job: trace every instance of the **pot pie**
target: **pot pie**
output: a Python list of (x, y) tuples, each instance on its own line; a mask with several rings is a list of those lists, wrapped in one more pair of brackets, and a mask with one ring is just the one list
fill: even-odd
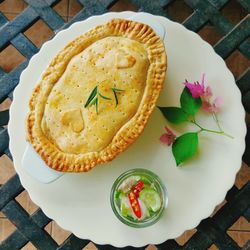
[(79, 172), (88, 171), (98, 164), (110, 161), (132, 144), (142, 132), (155, 105), (160, 92), (163, 86), (167, 64), (164, 44), (149, 26), (133, 21), (121, 19), (114, 19), (105, 24), (98, 26), (78, 37), (61, 50), (52, 61), (44, 72), (40, 81), (33, 91), (29, 104), (29, 111), (27, 119), (27, 139), (48, 166), (58, 171), (71, 172)]

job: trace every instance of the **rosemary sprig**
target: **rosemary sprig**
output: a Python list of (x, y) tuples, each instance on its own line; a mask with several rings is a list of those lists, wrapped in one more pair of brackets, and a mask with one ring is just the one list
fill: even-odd
[(96, 110), (97, 115), (98, 113), (98, 99), (97, 97), (95, 102)]
[(116, 106), (118, 105), (118, 98), (115, 90), (112, 88), (113, 93), (115, 98)]
[(99, 96), (104, 99), (107, 100), (111, 100), (111, 98), (105, 96), (98, 92)]
[(96, 109), (96, 113), (98, 114), (98, 99), (96, 96), (96, 99), (95, 97), (89, 105), (90, 107), (94, 105), (95, 105)]
[(110, 88), (117, 92), (121, 92), (124, 91), (124, 90), (116, 88)]
[(117, 92), (122, 92), (123, 90), (115, 88), (111, 88), (111, 89), (113, 93), (115, 98), (116, 106), (118, 105), (118, 101)]
[(95, 103), (97, 99), (97, 97), (96, 97), (90, 102), (89, 106), (91, 107), (91, 106), (95, 105)]
[[(95, 105), (96, 107), (96, 112), (98, 115), (98, 103), (99, 103), (98, 99), (99, 95), (102, 99), (107, 100), (112, 100), (112, 99), (108, 97), (101, 94), (98, 90), (98, 84), (92, 91), (85, 104), (84, 107)], [(111, 88), (111, 89), (113, 93), (115, 98), (116, 106), (118, 105), (118, 99), (117, 94), (118, 92), (122, 92), (123, 90), (116, 88)]]
[(98, 88), (98, 84), (92, 91), (84, 106), (86, 108), (96, 96), (97, 94)]

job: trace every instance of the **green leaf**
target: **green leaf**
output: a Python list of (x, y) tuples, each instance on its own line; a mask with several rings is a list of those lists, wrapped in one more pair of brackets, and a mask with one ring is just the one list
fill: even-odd
[(111, 89), (113, 93), (115, 98), (116, 106), (118, 105), (118, 101), (117, 92), (121, 92), (124, 91), (124, 90), (116, 88), (112, 87), (114, 88), (111, 88)]
[(188, 115), (188, 114), (184, 112), (181, 108), (177, 107), (159, 107), (160, 110), (166, 119), (170, 122), (175, 124), (179, 124), (185, 121), (187, 121)]
[(192, 95), (187, 87), (185, 87), (181, 95), (180, 100), (181, 106), (184, 112), (185, 112), (189, 115), (190, 115), (194, 116), (198, 111), (200, 108), (202, 104), (201, 98), (193, 98)]
[(95, 102), (96, 110), (97, 115), (98, 113), (98, 98), (96, 98)]
[(98, 97), (95, 97), (91, 102), (89, 105), (90, 107), (94, 105), (96, 106), (96, 112), (98, 115)]
[(116, 91), (113, 87), (112, 90), (115, 98), (116, 106), (118, 105), (118, 98), (116, 92)]
[(106, 100), (111, 100), (111, 98), (105, 96), (100, 93), (98, 93), (100, 97)]
[(97, 90), (98, 86), (96, 86), (92, 91), (90, 94), (90, 95), (87, 100), (84, 106), (86, 108), (96, 96), (97, 94)]
[(90, 103), (89, 105), (90, 107), (94, 105), (96, 105), (96, 100), (97, 102), (98, 97), (95, 97)]
[(178, 166), (183, 162), (190, 158), (197, 152), (198, 146), (198, 133), (191, 132), (193, 133), (186, 133), (182, 135), (179, 137), (177, 137), (173, 144), (172, 149), (173, 155), (174, 155), (177, 166)]
[(116, 88), (113, 88), (111, 89), (117, 92), (121, 92), (124, 91), (124, 90)]

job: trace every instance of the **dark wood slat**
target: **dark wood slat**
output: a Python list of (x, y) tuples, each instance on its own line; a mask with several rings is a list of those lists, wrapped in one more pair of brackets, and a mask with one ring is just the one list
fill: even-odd
[[(241, 91), (241, 92), (243, 95), (248, 91), (250, 91), (250, 80), (249, 82), (250, 76), (250, 68), (249, 68), (244, 72), (242, 73), (240, 77), (236, 80), (237, 85)], [(250, 112), (250, 110), (247, 111)]]
[(209, 234), (204, 233), (201, 231), (197, 231), (184, 245), (182, 249), (185, 250), (202, 249), (206, 249), (214, 243), (209, 235)]
[(4, 14), (0, 11), (0, 27), (4, 25), (5, 23), (6, 25), (7, 19)]
[(157, 249), (160, 250), (164, 250), (166, 249), (177, 250), (182, 248), (177, 244), (178, 243), (174, 240), (167, 240), (169, 241), (165, 241), (164, 243), (156, 245)]
[(43, 0), (35, 0), (37, 1), (29, 0), (25, 0), (29, 5), (30, 7), (34, 9), (34, 11), (38, 13), (38, 14), (46, 23), (51, 29), (55, 31), (60, 29), (64, 24), (64, 21), (59, 14), (51, 8), (47, 2)]
[[(31, 58), (34, 54), (38, 52), (38, 50), (34, 44), (25, 36), (21, 33), (20, 33), (10, 41), (13, 46), (23, 55), (27, 58)], [(9, 22), (7, 18), (1, 13), (0, 14), (0, 26), (5, 25)], [(0, 77), (1, 79), (1, 75), (0, 73)]]
[[(193, 0), (195, 1), (189, 0), (184, 0), (186, 4), (190, 7), (195, 10), (193, 14), (186, 19), (183, 23), (184, 26), (193, 31), (197, 31), (205, 25), (209, 20), (207, 16), (198, 8), (197, 7), (197, 3), (198, 5), (200, 0)], [(228, 2), (228, 0), (214, 0), (212, 1), (211, 1), (216, 8), (218, 9), (220, 8)]]
[(197, 228), (197, 232), (193, 235), (185, 245), (183, 249), (187, 250), (196, 249), (206, 249), (214, 243), (222, 249), (239, 249), (239, 247), (233, 243), (233, 241), (226, 233), (226, 229), (230, 227), (240, 216), (242, 214), (247, 211), (250, 206), (250, 183), (248, 183), (236, 194), (230, 195), (231, 199), (211, 218), (203, 220)]
[(5, 71), (1, 69), (1, 66), (0, 69), (0, 79), (7, 73), (3, 72)]
[(32, 215), (32, 219), (39, 227), (43, 227), (47, 225), (51, 220), (51, 219), (46, 216), (40, 208)]
[[(36, 46), (25, 36), (21, 33), (12, 39), (11, 43), (17, 50), (21, 52), (21, 54), (27, 58), (31, 58), (34, 54), (38, 52), (38, 50)], [(1, 13), (0, 14), (0, 26), (7, 24), (9, 22), (7, 18)], [(0, 76), (1, 78), (1, 73)]]
[(230, 227), (250, 206), (250, 182), (249, 182), (239, 190), (239, 191), (236, 195), (235, 194), (231, 200), (228, 200), (227, 204), (226, 204), (214, 215), (213, 220), (215, 220), (217, 225), (221, 230), (225, 230), (225, 229)]
[(6, 204), (2, 211), (8, 218), (22, 233), (25, 237), (31, 241), (33, 245), (40, 249), (52, 250), (56, 249), (58, 245), (48, 233), (40, 228), (32, 219), (28, 214), (22, 207), (22, 206), (12, 199), (8, 204)]
[(165, 8), (166, 7), (175, 1), (171, 0), (161, 0), (159, 1), (161, 6), (161, 7)]
[[(183, 23), (187, 28), (193, 30), (193, 31), (197, 31), (202, 28), (202, 27), (208, 23), (208, 21), (212, 22), (217, 30), (223, 35), (227, 35), (227, 33), (234, 29), (234, 25), (228, 20), (220, 14), (215, 6), (219, 7), (219, 8), (223, 6), (225, 3), (225, 1), (218, 1), (217, 5), (214, 4), (214, 0), (212, 5), (209, 0), (185, 0), (185, 4), (186, 3), (192, 8), (196, 10), (190, 17), (186, 19)], [(243, 43), (239, 45), (239, 50), (249, 58), (249, 47), (250, 41), (241, 42)]]
[[(250, 124), (247, 124), (247, 132), (245, 140), (246, 142), (246, 146), (245, 151), (243, 156), (243, 160), (246, 164), (250, 165)], [(249, 96), (248, 100), (245, 100), (244, 96), (243, 99), (243, 103), (245, 103), (245, 106), (247, 106), (247, 102), (249, 107), (245, 107), (249, 112), (250, 110), (250, 104), (249, 106), (250, 100), (250, 93), (249, 91)], [(249, 216), (249, 220), (250, 222), (250, 218)]]
[(236, 0), (248, 11), (246, 12), (250, 13), (250, 1), (248, 0)]
[[(29, 239), (27, 238), (17, 229), (10, 235), (1, 243), (0, 248), (2, 250), (7, 250), (12, 249), (10, 250), (20, 249), (24, 246), (29, 242)], [(48, 223), (52, 220), (45, 216), (41, 209), (38, 209), (31, 217), (34, 222), (41, 228), (42, 228), (48, 224)]]
[(225, 200), (226, 199), (228, 201), (229, 201), (235, 198), (235, 197), (239, 191), (239, 190), (235, 185), (227, 192)]
[(244, 51), (244, 55), (248, 57), (249, 61), (250, 59), (250, 43), (247, 39), (250, 35), (250, 16), (248, 16), (242, 20), (237, 26), (235, 26), (233, 30), (220, 40), (214, 47), (215, 51), (224, 58), (228, 57), (244, 40), (247, 45), (247, 50)]
[(243, 246), (242, 250), (249, 250), (250, 248), (250, 240)]
[(132, 3), (139, 7), (140, 5), (139, 11), (141, 11), (148, 12), (152, 14), (159, 15), (167, 17), (167, 15), (166, 11), (164, 11), (160, 5), (160, 1), (158, 0), (150, 1), (152, 0), (143, 1), (145, 0), (131, 0)]
[(228, 2), (228, 0), (209, 0), (209, 1), (212, 5), (218, 9), (220, 9), (224, 7)]
[[(5, 111), (0, 111), (0, 126), (3, 126), (8, 124), (9, 118), (9, 110), (3, 110)], [(7, 140), (9, 139), (7, 136)]]
[(13, 161), (12, 155), (11, 154), (9, 148), (7, 148), (4, 150), (4, 154), (8, 156), (10, 159), (11, 160)]
[(109, 245), (101, 245), (95, 244), (98, 249), (99, 250), (113, 250), (117, 249), (126, 250), (143, 250), (147, 247), (136, 247), (138, 248), (130, 246), (121, 248), (116, 247)]
[[(226, 34), (228, 30), (230, 30), (231, 29), (233, 25), (222, 15), (219, 12), (216, 7), (207, 0), (194, 0), (196, 1), (190, 0), (185, 0), (185, 1), (188, 5), (200, 10), (205, 20), (208, 20), (213, 23), (218, 30), (222, 33)], [(224, 3), (222, 2), (221, 2), (220, 6)]]
[(1, 156), (8, 147), (9, 141), (9, 136), (6, 128), (4, 128), (0, 127), (0, 154)]
[(0, 80), (0, 90), (1, 88), (0, 95), (0, 102), (4, 101), (4, 100), (12, 90), (16, 87), (19, 82), (19, 79), (20, 75), (24, 69), (25, 69), (28, 64), (28, 61), (26, 60), (15, 69), (9, 73), (4, 75)]
[(242, 100), (242, 102), (245, 109), (249, 114), (250, 110), (250, 91), (248, 91), (243, 95)]
[(195, 10), (183, 23), (184, 26), (188, 29), (196, 32), (197, 31), (207, 24), (208, 20), (204, 21), (205, 17), (205, 16), (201, 11), (197, 10)]
[(28, 242), (28, 238), (27, 240), (19, 230), (15, 230), (14, 232), (3, 241), (1, 242), (0, 247), (1, 250), (18, 250), (25, 246)]
[(100, 13), (101, 14), (106, 12), (106, 6), (101, 2), (103, 1), (94, 0), (90, 1), (86, 0), (78, 0), (84, 7), (85, 8), (91, 13), (94, 13), (96, 15), (98, 13)]
[(89, 243), (89, 240), (83, 240), (78, 238), (72, 234), (61, 244), (61, 246), (56, 249), (61, 250), (69, 250), (73, 249), (76, 250), (80, 250), (84, 247)]
[(233, 239), (217, 226), (212, 220), (208, 219), (204, 220), (203, 220), (198, 227), (198, 230), (203, 232), (201, 233), (204, 234), (209, 235), (209, 239), (211, 239), (213, 243), (215, 243), (218, 248), (221, 249), (236, 250), (241, 248), (235, 243)]
[(21, 32), (31, 25), (33, 22), (37, 20), (38, 16), (38, 14), (30, 7), (28, 7), (12, 21), (7, 24), (2, 26), (0, 29), (0, 48), (1, 48), (7, 45), (9, 42), (11, 40)]
[(81, 21), (86, 19), (91, 16), (95, 14), (88, 13), (90, 12), (88, 10), (84, 8), (67, 23), (60, 29), (64, 29), (69, 27), (69, 26), (75, 22)]
[(24, 35), (22, 34), (20, 34), (11, 40), (12, 45), (24, 56), (28, 59), (29, 59), (35, 54), (39, 51), (37, 47)]
[(7, 203), (13, 199), (23, 191), (24, 189), (21, 184), (18, 176), (16, 175), (10, 179), (2, 186), (0, 188), (0, 210), (2, 210), (2, 209)]

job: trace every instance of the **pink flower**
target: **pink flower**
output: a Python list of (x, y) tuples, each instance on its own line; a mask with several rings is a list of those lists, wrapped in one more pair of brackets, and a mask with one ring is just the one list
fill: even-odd
[(160, 141), (164, 144), (168, 146), (170, 146), (175, 140), (176, 136), (169, 128), (165, 126), (166, 133), (162, 134), (160, 138)]
[(205, 97), (207, 98), (212, 97), (213, 93), (212, 94), (212, 90), (210, 86), (207, 86), (205, 91), (204, 96)]
[(204, 86), (202, 86), (199, 82), (189, 83), (191, 82), (188, 82), (184, 83), (187, 88), (188, 88), (191, 93), (193, 98), (198, 98), (204, 94), (205, 93)]
[(206, 86), (205, 88), (205, 74), (203, 74), (202, 77), (201, 82), (196, 81), (198, 82), (191, 83), (187, 81), (184, 83), (186, 87), (190, 90), (191, 93), (193, 98), (201, 98), (202, 102), (202, 108), (207, 111), (211, 113), (217, 113), (220, 111), (220, 107), (222, 103), (222, 99), (220, 97), (216, 97), (212, 103), (211, 102), (211, 98), (213, 95), (212, 90), (210, 86)]
[(192, 83), (187, 81), (184, 83), (187, 88), (188, 88), (191, 93), (193, 98), (198, 98), (204, 95), (205, 95), (205, 94), (208, 89), (208, 91), (212, 90), (210, 88), (205, 90), (204, 79), (205, 81), (205, 74), (203, 74), (202, 77), (201, 83), (197, 81), (197, 82)]
[(202, 108), (207, 111), (211, 113), (218, 113), (220, 111), (220, 107), (222, 103), (222, 98), (220, 97), (216, 97), (212, 103), (211, 103), (208, 101), (204, 100), (202, 103)]

